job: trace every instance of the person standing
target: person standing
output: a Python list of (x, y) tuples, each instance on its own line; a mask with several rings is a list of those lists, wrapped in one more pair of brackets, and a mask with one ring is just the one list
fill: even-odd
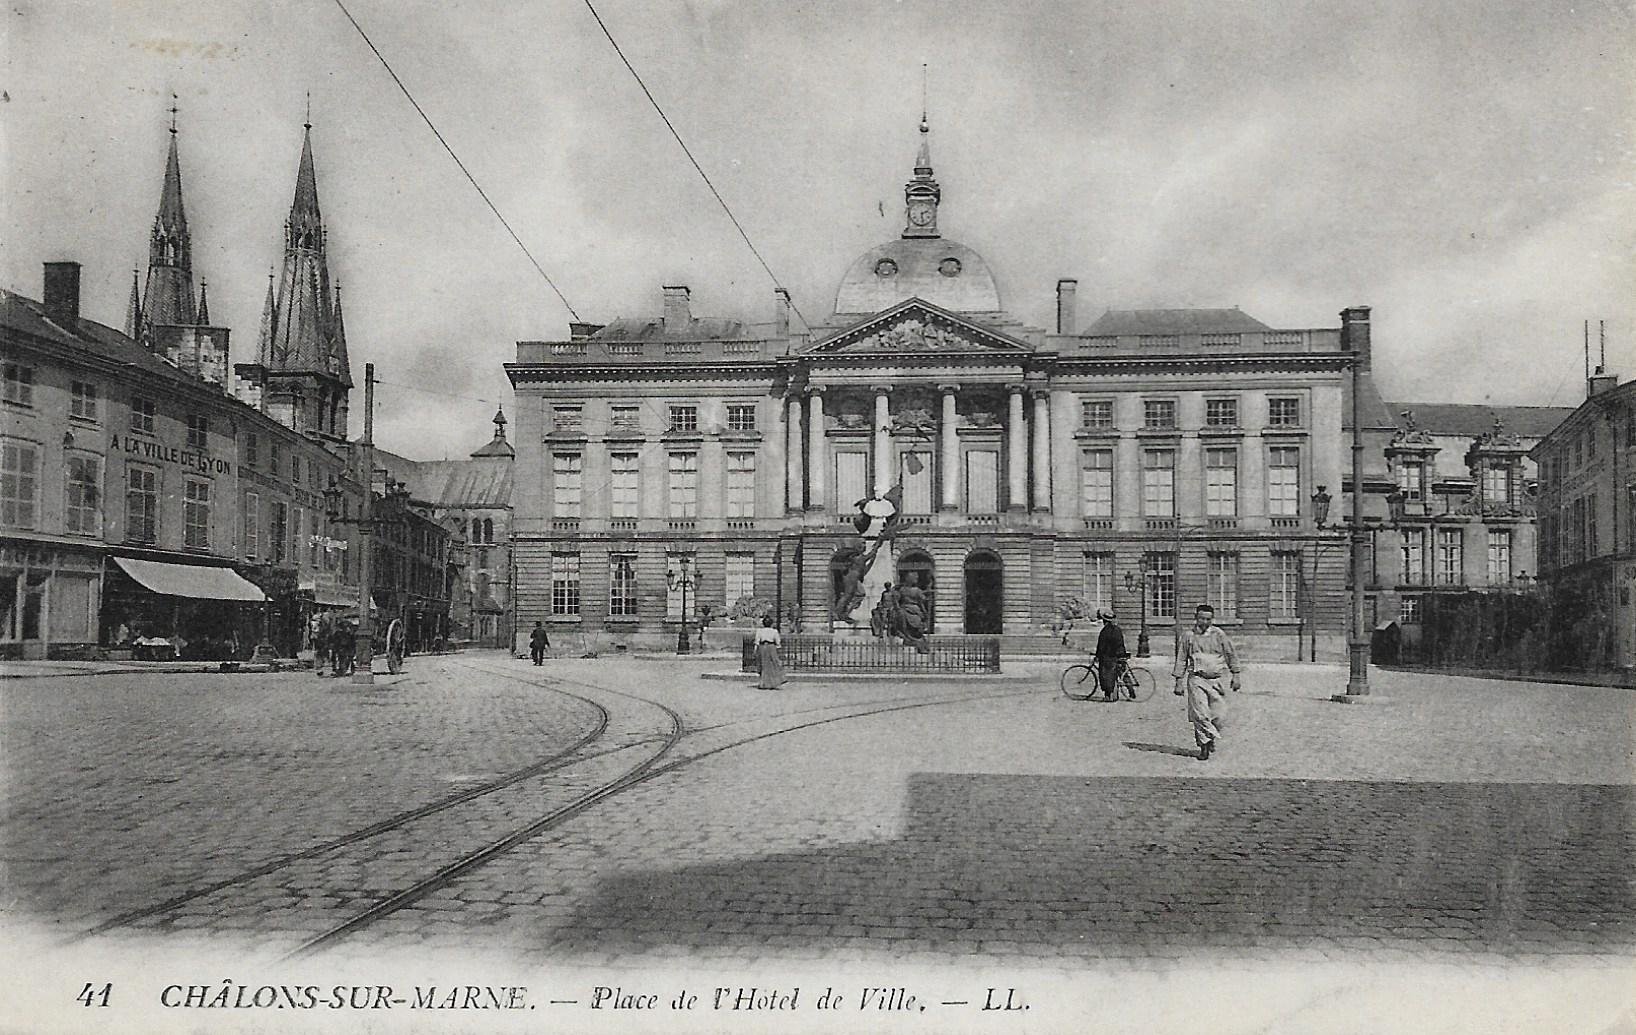
[(756, 631), (754, 638), (755, 652), (759, 673), (758, 688), (766, 690), (778, 689), (785, 683), (785, 676), (779, 652), (781, 637), (773, 616), (769, 614), (762, 619), (762, 627)]
[(1195, 624), (1178, 639), (1173, 674), (1176, 683), (1174, 694), (1186, 696), (1188, 717), (1193, 729), (1201, 761), (1209, 760), (1220, 738), (1225, 690), (1223, 685), (1224, 677), (1230, 677), (1229, 684), (1232, 692), (1241, 690), (1240, 664), (1231, 640), (1222, 629), (1213, 626), (1214, 609), (1208, 604), (1200, 604), (1195, 610)]
[(349, 621), (344, 621), (339, 624), (336, 637), (336, 654), (333, 675), (337, 677), (353, 674), (356, 664), (357, 626)]
[(1121, 627), (1116, 624), (1116, 615), (1113, 611), (1099, 610), (1096, 615), (1104, 623), (1098, 638), (1093, 658), (1099, 685), (1108, 700), (1116, 700), (1118, 696), (1116, 681), (1120, 664), (1128, 657)]
[(540, 621), (536, 621), (534, 626), (530, 633), (530, 651), (532, 663), (537, 666), (543, 665), (544, 656), (550, 645), (547, 632)]

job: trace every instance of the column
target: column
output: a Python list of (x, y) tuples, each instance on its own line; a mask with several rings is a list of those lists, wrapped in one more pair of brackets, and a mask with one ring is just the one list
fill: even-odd
[(825, 429), (822, 385), (809, 388), (810, 398), (808, 406), (809, 432), (808, 439), (808, 509), (821, 510), (825, 507)]
[(1027, 500), (1026, 490), (1027, 482), (1027, 446), (1025, 437), (1024, 418), (1023, 386), (1019, 384), (1007, 385), (1009, 395), (1007, 427), (1006, 431), (1007, 443), (1008, 493), (1007, 510), (1026, 510)]
[(874, 494), (881, 495), (890, 489), (895, 480), (891, 468), (891, 431), (889, 401), (889, 385), (876, 385), (871, 387), (874, 394), (874, 433), (873, 440)]
[(1032, 438), (1033, 450), (1032, 463), (1034, 475), (1033, 494), (1033, 510), (1047, 513), (1052, 508), (1051, 490), (1049, 392), (1043, 388), (1036, 388), (1033, 393), (1034, 399), (1034, 410), (1032, 426)]
[(802, 441), (802, 408), (800, 396), (792, 390), (787, 397), (788, 404), (786, 464), (787, 496), (786, 505), (789, 512), (800, 512), (804, 505), (804, 479)]
[(941, 476), (941, 510), (958, 510), (960, 497), (960, 453), (956, 427), (957, 422), (956, 385), (938, 385), (941, 394), (940, 449), (939, 465)]

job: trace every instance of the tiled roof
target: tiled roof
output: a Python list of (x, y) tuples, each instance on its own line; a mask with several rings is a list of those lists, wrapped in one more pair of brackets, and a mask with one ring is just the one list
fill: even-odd
[(375, 447), (375, 463), (388, 471), (390, 476), (405, 483), (413, 498), (441, 508), (504, 508), (510, 506), (512, 483), (512, 464), (509, 457), (493, 457), (459, 460), (418, 461), (405, 458)]
[(1427, 402), (1386, 402), (1399, 426), (1404, 426), (1403, 411), (1412, 411), (1417, 427), (1436, 435), (1476, 437), (1493, 430), (1496, 417), (1502, 421), (1506, 432), (1525, 438), (1542, 438), (1575, 411), (1573, 407), (1517, 406), (1493, 406), (1485, 404), (1432, 403)]
[(1231, 333), (1266, 331), (1272, 328), (1235, 308), (1222, 309), (1182, 309), (1108, 310), (1081, 333), (1090, 336)]
[(60, 326), (47, 316), (43, 303), (5, 289), (0, 289), (0, 328), (7, 332), (18, 332), (79, 349), (105, 360), (136, 367), (147, 372), (196, 389), (211, 388), (195, 377), (167, 363), (119, 331), (82, 317), (72, 330)]

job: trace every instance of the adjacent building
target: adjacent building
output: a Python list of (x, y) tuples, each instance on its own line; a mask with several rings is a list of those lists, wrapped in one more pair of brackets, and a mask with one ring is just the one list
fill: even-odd
[(997, 275), (979, 252), (942, 236), (943, 213), (923, 122), (900, 235), (860, 255), (841, 276), (832, 315), (805, 330), (792, 327), (789, 299), (779, 292), (766, 322), (695, 315), (688, 286), (666, 286), (660, 314), (572, 326), (566, 339), (521, 342), (508, 372), (516, 393), (516, 458), (512, 529), (518, 630), (538, 620), (620, 643), (672, 643), (683, 616), (780, 614), (788, 627), (829, 631), (838, 582), (859, 542), (852, 522), (863, 500), (901, 487), (904, 530), (897, 540), (899, 579), (913, 578), (932, 595), (935, 633), (1042, 637), (1065, 610), (1113, 608), (1130, 631), (1145, 623), (1161, 652), (1197, 602), (1208, 600), (1249, 651), (1263, 658), (1341, 651), (1346, 557), (1316, 520), (1314, 498), (1342, 486), (1342, 408), (1348, 352), (1369, 360), (1369, 310), (1345, 309), (1338, 327), (1279, 329), (1236, 309), (1109, 310), (1082, 327), (1076, 281), (1060, 280), (1055, 328), (1033, 328), (1008, 312)]

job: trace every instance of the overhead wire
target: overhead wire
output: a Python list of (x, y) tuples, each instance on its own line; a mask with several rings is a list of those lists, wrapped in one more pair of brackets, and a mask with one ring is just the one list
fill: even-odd
[(514, 241), (559, 299), (576, 322), (580, 317), (565, 296), (519, 236), (427, 114), (372, 40), (341, 0), (333, 0), (425, 123)]
[[(588, 10), (622, 62), (633, 77), (650, 103), (748, 247), (775, 285), (787, 298), (791, 297), (709, 176), (705, 171), (643, 79), (634, 67), (590, 0), (583, 0)], [(804, 326), (811, 327), (792, 299), (789, 305)]]

